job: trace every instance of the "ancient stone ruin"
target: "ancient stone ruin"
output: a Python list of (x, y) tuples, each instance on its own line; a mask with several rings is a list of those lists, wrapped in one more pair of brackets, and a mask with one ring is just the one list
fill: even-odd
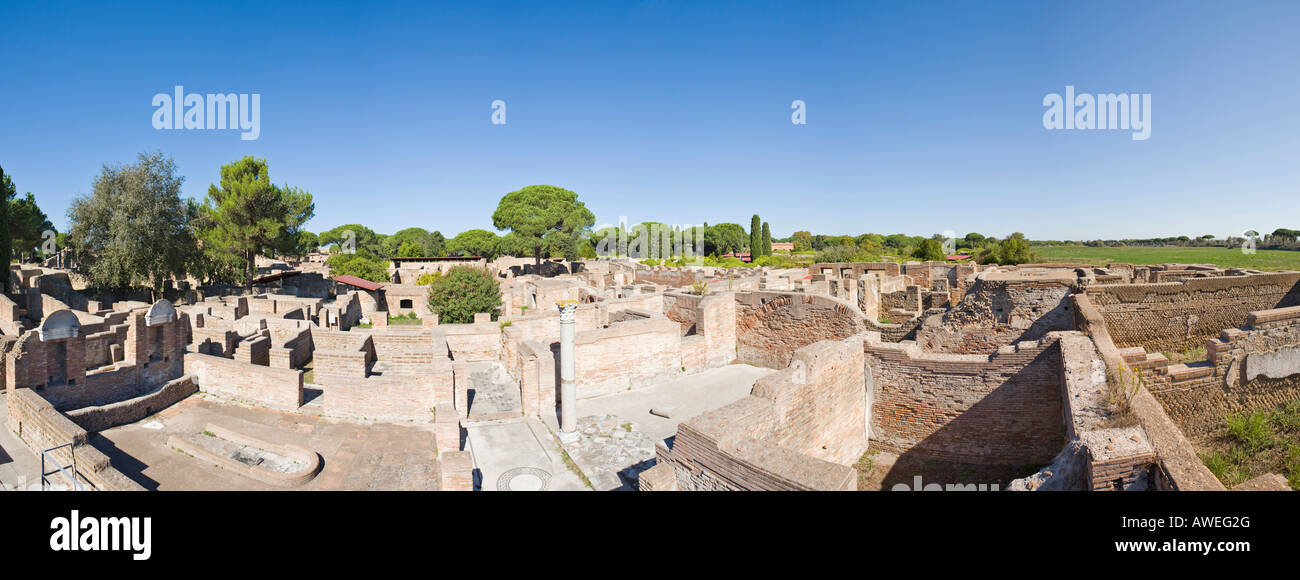
[[(0, 297), (0, 346), (7, 429), (27, 448), (18, 451), (64, 469), (33, 475), (41, 485), (112, 490), (169, 489), (328, 489), (867, 490), (934, 484), (961, 489), (1076, 490), (1224, 490), (1199, 456), (1198, 442), (1230, 413), (1246, 413), (1300, 400), (1300, 272), (1267, 273), (1197, 265), (1039, 264), (1006, 267), (956, 263), (818, 263), (805, 268), (648, 267), (632, 261), (550, 262), (538, 269), (528, 260), (394, 259), (391, 284), (282, 268), (260, 277), (252, 293), (230, 288), (185, 287), (160, 300), (96, 300), (75, 289), (66, 271), (18, 265), (8, 271), (17, 292)], [(429, 306), (418, 276), (455, 265), (485, 269), (502, 285), (502, 308), (464, 324), (443, 324)], [(1174, 361), (1162, 353), (1204, 349), (1203, 359)], [(1242, 488), (1286, 487), (1270, 476)]]

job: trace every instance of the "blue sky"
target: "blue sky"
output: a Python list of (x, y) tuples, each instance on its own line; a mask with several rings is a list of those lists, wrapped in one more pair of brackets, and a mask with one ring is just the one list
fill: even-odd
[[(268, 159), (273, 180), (309, 190), (317, 201), (313, 232), (356, 221), (387, 233), (413, 225), (453, 233), (491, 226), (490, 215), (501, 195), (529, 184), (550, 183), (575, 190), (599, 222), (741, 223), (759, 212), (779, 237), (800, 230), (834, 234), (979, 232), (1000, 237), (1016, 230), (1038, 239), (1080, 239), (1240, 233), (1247, 229), (1300, 228), (1300, 3), (1089, 2), (723, 3), (704, 2), (334, 3), (59, 4), (0, 1), (0, 162), (22, 192), (31, 191), (61, 230), (70, 200), (89, 191), (102, 165), (132, 162), (141, 151), (161, 150), (177, 159), (188, 196), (202, 197), (224, 163), (249, 154)], [(1044, 94), (1064, 92), (1066, 84), (1088, 93), (1151, 93), (1152, 137), (1134, 142), (1127, 131), (1047, 131), (1042, 124)], [(197, 93), (260, 93), (261, 138), (243, 142), (236, 131), (155, 131), (151, 98), (178, 85)], [(807, 102), (807, 125), (789, 122), (794, 99)], [(490, 123), (494, 99), (506, 101), (507, 125)]]

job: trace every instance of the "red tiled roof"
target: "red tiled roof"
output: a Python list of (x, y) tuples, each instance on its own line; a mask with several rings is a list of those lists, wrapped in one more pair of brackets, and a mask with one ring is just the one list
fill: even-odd
[(945, 260), (954, 261), (963, 260), (968, 259), (972, 257), (971, 255), (963, 254), (957, 254), (955, 255), (947, 255)]
[(333, 278), (334, 281), (356, 287), (368, 291), (375, 291), (383, 288), (383, 284), (370, 281), (355, 276), (347, 275), (341, 275)]

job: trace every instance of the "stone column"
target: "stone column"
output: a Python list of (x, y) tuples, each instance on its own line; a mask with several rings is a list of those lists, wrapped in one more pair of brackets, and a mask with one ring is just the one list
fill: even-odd
[(561, 429), (565, 432), (573, 432), (576, 428), (576, 396), (574, 350), (575, 335), (576, 303), (566, 301), (558, 304), (560, 312), (560, 333), (561, 337), (560, 346), (561, 381), (560, 390), (561, 412)]

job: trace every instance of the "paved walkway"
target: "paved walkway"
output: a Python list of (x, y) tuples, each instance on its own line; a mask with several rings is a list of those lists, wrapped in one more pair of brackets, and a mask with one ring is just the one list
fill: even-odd
[(543, 424), (535, 419), (522, 418), (472, 423), (467, 426), (468, 438), (467, 447), (473, 454), (475, 470), (475, 488), (484, 491), (499, 491), (546, 490), (575, 491), (588, 489), (586, 485), (578, 475), (567, 466), (558, 443)]
[[(617, 393), (597, 398), (577, 400), (579, 418), (594, 415), (613, 415), (635, 423), (638, 430), (654, 440), (659, 441), (675, 435), (677, 425), (704, 412), (718, 408), (747, 396), (758, 378), (776, 372), (772, 369), (742, 364), (735, 364), (709, 370), (638, 390)], [(651, 409), (668, 412), (668, 418), (650, 414)]]
[(708, 370), (646, 388), (577, 401), (579, 417), (575, 433), (560, 433), (559, 438), (572, 459), (590, 480), (596, 490), (634, 490), (641, 472), (655, 465), (655, 443), (675, 436), (678, 424), (702, 413), (727, 405), (748, 395), (757, 379), (775, 371), (766, 368), (737, 364)]

